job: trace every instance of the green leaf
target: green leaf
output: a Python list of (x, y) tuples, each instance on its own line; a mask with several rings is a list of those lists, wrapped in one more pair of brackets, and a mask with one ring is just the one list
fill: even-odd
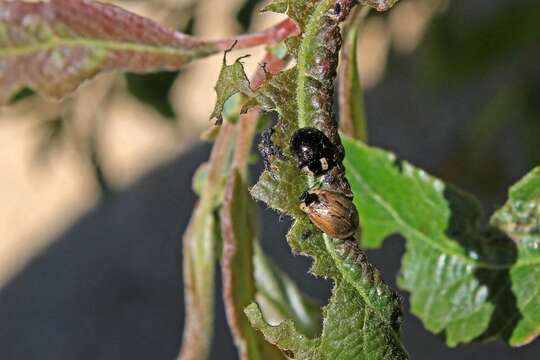
[(24, 87), (19, 91), (11, 98), (10, 105), (26, 99), (31, 97), (36, 94), (35, 93), (35, 92), (30, 89), (26, 87)]
[[(536, 32), (537, 26), (537, 2), (529, 0), (521, 1), (519, 6), (515, 6), (511, 3), (502, 3), (492, 9), (489, 16), (478, 18), (466, 11), (462, 13), (457, 2), (449, 2), (449, 7), (444, 16), (435, 16), (421, 50), (423, 56), (417, 59), (418, 69), (425, 69), (428, 65), (430, 70), (423, 73), (422, 83), (442, 84), (446, 88), (470, 81), (474, 79), (484, 77), (490, 72), (496, 72), (498, 67), (508, 63), (509, 56), (518, 57), (527, 57), (530, 51), (537, 53), (538, 49)], [(478, 47), (481, 42), (484, 46)], [(493, 40), (496, 36), (497, 42)]]
[(265, 318), (271, 323), (277, 323), (291, 318), (301, 333), (309, 337), (313, 337), (320, 333), (321, 327), (321, 322), (320, 305), (307, 297), (300, 291), (296, 285), (285, 273), (278, 269), (272, 261), (266, 257), (259, 245), (255, 247), (254, 261), (255, 271), (255, 278), (257, 290), (257, 301)]
[(373, 359), (379, 360), (406, 359), (407, 355), (401, 346), (399, 338), (394, 337), (393, 332), (382, 330), (390, 324), (382, 323), (376, 308), (367, 307), (365, 300), (351, 284), (344, 282), (337, 282), (333, 290), (333, 294), (329, 304), (323, 310), (324, 328), (319, 338), (309, 338), (298, 332), (292, 320), (286, 320), (275, 326), (269, 325), (256, 304), (252, 304), (245, 310), (254, 327), (262, 331), (268, 341), (279, 346), (291, 358), (316, 360), (321, 359), (338, 359), (342, 360), (355, 359)]
[(262, 9), (262, 11), (269, 11), (273, 12), (286, 14), (290, 18), (295, 21), (302, 31), (304, 31), (309, 18), (309, 14), (313, 13), (315, 7), (319, 1), (317, 0), (298, 1), (296, 0), (275, 0)]
[(516, 243), (518, 250), (518, 260), (511, 269), (510, 276), (512, 283), (512, 290), (517, 299), (517, 305), (520, 311), (520, 317), (510, 339), (510, 343), (515, 346), (524, 345), (534, 340), (540, 333), (540, 167), (535, 169), (510, 189), (509, 199), (506, 205), (493, 215), (491, 222), (500, 228)]
[[(345, 164), (362, 224), (362, 245), (377, 248), (387, 236), (400, 232), (407, 240), (407, 250), (403, 259), (399, 286), (411, 292), (411, 311), (422, 319), (427, 328), (436, 333), (446, 330), (446, 342), (453, 347), (461, 342), (468, 342), (479, 336), (487, 329), (494, 307), (488, 300), (489, 287), (481, 283), (475, 274), (476, 270), (482, 266), (491, 267), (470, 254), (460, 243), (463, 239), (455, 240), (447, 234), (467, 237), (470, 227), (474, 229), (479, 215), (477, 205), (445, 186), (442, 181), (431, 177), (422, 171), (405, 162), (397, 163), (394, 155), (375, 148), (371, 148), (344, 137), (346, 152)], [(452, 213), (449, 196), (463, 211), (460, 215), (463, 222), (451, 220)], [(452, 229), (449, 225), (460, 225), (460, 229)]]
[(220, 235), (215, 230), (219, 228), (213, 213), (213, 208), (208, 200), (199, 202), (194, 209), (190, 223), (183, 237), (183, 269), (185, 296), (185, 310), (186, 318), (184, 328), (182, 350), (180, 359), (188, 359), (197, 357), (204, 358), (208, 356), (213, 332), (214, 310), (214, 279), (216, 255), (215, 250), (215, 244)]
[(179, 73), (177, 70), (173, 72), (158, 72), (150, 74), (143, 74), (129, 73), (125, 74), (128, 91), (138, 100), (152, 107), (165, 118), (172, 120), (176, 120), (176, 115), (169, 98), (169, 93)]
[(278, 349), (265, 342), (261, 335), (252, 328), (242, 309), (254, 301), (256, 292), (253, 263), (255, 238), (254, 221), (254, 206), (247, 190), (247, 186), (243, 181), (238, 171), (233, 171), (227, 183), (222, 211), (222, 229), (224, 244), (222, 267), (224, 295), (224, 299), (227, 317), (241, 359), (250, 359), (248, 360), (282, 358)]
[(243, 30), (247, 30), (250, 26), (252, 21), (254, 18), (253, 14), (255, 9), (260, 5), (261, 0), (243, 0), (243, 3), (236, 15), (237, 20), (242, 27)]
[(241, 114), (240, 112), (242, 108), (242, 103), (244, 100), (242, 94), (236, 93), (229, 98), (224, 104), (222, 114), (222, 116), (232, 123), (236, 123), (239, 121)]
[(243, 57), (237, 59), (233, 64), (229, 65), (226, 64), (226, 59), (227, 51), (224, 56), (222, 68), (215, 89), (217, 96), (217, 100), (213, 111), (210, 117), (217, 119), (217, 123), (221, 124), (223, 120), (223, 113), (227, 101), (234, 95), (240, 93), (251, 97), (252, 93), (249, 80), (244, 71), (241, 61), (240, 61)]
[[(539, 240), (532, 224), (538, 224), (538, 169), (512, 189), (510, 203), (496, 214), (491, 226), (482, 229), (479, 224), (480, 211), (476, 200), (404, 161), (397, 161), (394, 154), (345, 138), (344, 143), (347, 153), (345, 164), (361, 220), (364, 246), (379, 247), (387, 236), (398, 233), (404, 236), (407, 242), (398, 283), (403, 288), (411, 292), (411, 311), (421, 319), (429, 330), (436, 333), (445, 332), (446, 342), (451, 346), (475, 340), (499, 336), (510, 340), (513, 345), (529, 341), (536, 336), (539, 322), (537, 314), (538, 304), (531, 295), (538, 289), (538, 252), (531, 251)], [(516, 234), (508, 230), (516, 225), (510, 220), (518, 216), (514, 211), (515, 203), (528, 206), (523, 215), (531, 222), (524, 233)], [(509, 228), (503, 227), (501, 219), (506, 219)]]
[(209, 164), (206, 162), (200, 165), (193, 176), (192, 181), (192, 188), (195, 193), (199, 196), (201, 196), (203, 192), (206, 188), (208, 180)]

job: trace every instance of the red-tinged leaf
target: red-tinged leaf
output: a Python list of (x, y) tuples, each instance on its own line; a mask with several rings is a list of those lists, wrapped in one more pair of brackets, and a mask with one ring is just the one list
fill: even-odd
[(224, 300), (227, 317), (241, 360), (270, 359), (282, 359), (283, 357), (277, 348), (265, 342), (263, 336), (252, 328), (246, 316), (242, 310), (255, 300), (256, 291), (253, 262), (255, 238), (253, 201), (249, 196), (247, 185), (243, 182), (239, 172), (235, 170), (228, 179), (222, 212), (222, 228), (224, 248), (222, 267), (224, 295)]
[(214, 311), (214, 277), (217, 254), (216, 249), (220, 238), (219, 223), (214, 214), (220, 205), (224, 190), (224, 185), (229, 172), (231, 163), (230, 159), (232, 154), (236, 136), (233, 124), (227, 122), (222, 128), (213, 148), (209, 163), (206, 178), (200, 199), (194, 210), (188, 227), (183, 238), (183, 269), (185, 296), (185, 320), (182, 347), (178, 360), (189, 360), (206, 359), (209, 354), (213, 331)]
[(345, 134), (355, 139), (365, 142), (367, 141), (367, 128), (364, 104), (364, 96), (360, 81), (357, 65), (357, 45), (358, 33), (363, 21), (370, 9), (365, 7), (355, 11), (344, 29), (345, 35), (345, 39), (341, 57), (341, 62), (339, 70), (339, 92), (340, 130)]
[(192, 60), (218, 51), (217, 47), (165, 28), (154, 22), (126, 11), (116, 6), (81, 0), (53, 0), (47, 3), (43, 2), (34, 3), (12, 2), (0, 3), (0, 103), (6, 103), (11, 96), (26, 85), (46, 96), (58, 99), (76, 89), (81, 82), (104, 70), (117, 69), (136, 71), (152, 71), (160, 69), (176, 69)]
[[(48, 97), (59, 99), (73, 91), (85, 80), (103, 71), (117, 69), (141, 72), (164, 70), (176, 70), (192, 60), (212, 54), (230, 47), (235, 39), (206, 41), (168, 29), (153, 21), (126, 11), (116, 6), (87, 0), (52, 0), (48, 2), (0, 2), (0, 105), (7, 103), (10, 97), (26, 86), (35, 90)], [(296, 32), (296, 26), (290, 21), (285, 21), (260, 33), (238, 37), (238, 48), (279, 41)]]

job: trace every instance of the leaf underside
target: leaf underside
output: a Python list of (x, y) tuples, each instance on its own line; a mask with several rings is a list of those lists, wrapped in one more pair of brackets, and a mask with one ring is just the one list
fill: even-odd
[(256, 293), (254, 264), (255, 232), (252, 214), (254, 204), (247, 191), (247, 187), (238, 171), (231, 171), (227, 184), (222, 211), (222, 230), (224, 246), (223, 251), (222, 268), (224, 292), (224, 300), (227, 317), (235, 342), (239, 351), (240, 359), (252, 360), (263, 359), (278, 359), (283, 358), (277, 348), (265, 342), (260, 333), (256, 332), (251, 326), (242, 310), (252, 301)]
[(75, 90), (82, 82), (103, 71), (117, 69), (129, 71), (146, 72), (162, 70), (175, 70), (193, 60), (219, 51), (215, 45), (195, 40), (191, 37), (165, 28), (150, 20), (131, 13), (113, 5), (83, 0), (52, 0), (48, 2), (0, 2), (0, 105), (7, 103), (10, 97), (25, 87), (29, 87), (50, 98), (59, 99)]
[(481, 227), (479, 223), (480, 209), (474, 199), (406, 162), (397, 161), (393, 154), (345, 138), (346, 155), (345, 164), (360, 215), (363, 233), (362, 244), (368, 247), (379, 247), (387, 236), (398, 233), (406, 238), (406, 250), (398, 280), (399, 286), (411, 292), (411, 309), (431, 332), (444, 333), (448, 345), (452, 346), (478, 339), (501, 337), (515, 346), (526, 344), (535, 338), (540, 330), (540, 168), (534, 170), (511, 189), (509, 202), (493, 215), (489, 226)]
[(344, 29), (346, 35), (341, 56), (341, 62), (339, 70), (339, 123), (340, 129), (344, 134), (361, 141), (367, 142), (367, 121), (364, 106), (364, 96), (357, 64), (357, 42), (359, 33), (364, 19), (368, 12), (367, 7), (353, 13)]

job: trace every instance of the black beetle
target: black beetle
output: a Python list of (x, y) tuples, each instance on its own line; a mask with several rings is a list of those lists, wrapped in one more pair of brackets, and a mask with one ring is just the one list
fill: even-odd
[(291, 141), (291, 149), (297, 160), (299, 167), (306, 170), (314, 176), (319, 176), (323, 175), (336, 165), (337, 159), (337, 153), (336, 148), (325, 134), (316, 128), (307, 127), (297, 130), (293, 135)]

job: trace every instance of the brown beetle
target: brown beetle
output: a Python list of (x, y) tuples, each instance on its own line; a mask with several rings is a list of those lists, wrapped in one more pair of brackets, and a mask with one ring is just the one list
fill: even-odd
[(301, 200), (300, 209), (307, 214), (312, 223), (322, 231), (331, 237), (339, 239), (346, 239), (354, 235), (359, 225), (358, 213), (352, 199), (338, 192), (320, 189), (308, 191), (303, 194), (300, 199)]

